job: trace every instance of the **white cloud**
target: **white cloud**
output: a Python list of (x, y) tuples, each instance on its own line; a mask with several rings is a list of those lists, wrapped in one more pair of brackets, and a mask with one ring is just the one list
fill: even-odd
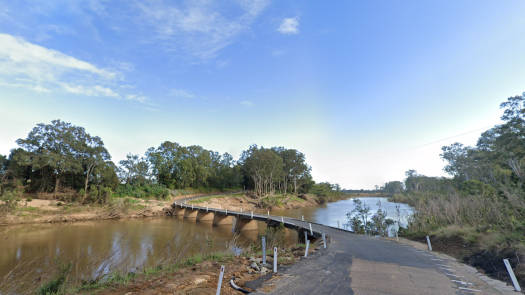
[[(118, 98), (132, 96), (139, 97), (132, 94), (123, 95), (116, 90), (119, 86), (120, 73), (100, 68), (90, 63), (65, 54), (61, 52), (28, 42), (23, 39), (6, 34), (0, 34), (0, 86), (9, 87), (25, 88), (39, 93), (61, 91), (78, 95)], [(131, 100), (143, 102), (146, 98)]]
[(155, 30), (157, 39), (164, 40), (164, 45), (169, 49), (180, 50), (203, 59), (215, 58), (219, 51), (233, 42), (238, 35), (247, 30), (268, 4), (268, 0), (240, 0), (234, 1), (234, 8), (240, 12), (235, 15), (223, 12), (225, 7), (212, 1), (190, 1), (183, 5), (169, 4), (162, 0), (157, 0), (146, 3), (137, 2), (137, 6), (144, 18)]
[(168, 95), (179, 98), (183, 98), (190, 99), (195, 98), (195, 94), (192, 93), (192, 92), (182, 89), (171, 89)]
[(146, 97), (142, 95), (133, 94), (129, 94), (124, 97), (128, 100), (135, 101), (137, 102), (144, 103), (147, 101), (147, 97)]
[(70, 93), (89, 96), (98, 96), (113, 97), (117, 98), (121, 96), (110, 88), (98, 85), (91, 86), (75, 85), (64, 83), (59, 83), (62, 85), (63, 89)]
[(30, 43), (20, 38), (17, 38), (7, 34), (0, 34), (0, 44), (3, 44), (0, 48), (0, 54), (3, 62), (7, 62), (13, 65), (24, 65), (28, 68), (40, 67), (44, 66), (48, 68), (52, 68), (66, 70), (74, 70), (85, 71), (106, 78), (111, 79), (115, 77), (115, 73), (100, 69), (89, 63), (64, 54), (63, 53)]
[(295, 17), (291, 18), (284, 18), (277, 30), (278, 31), (283, 34), (297, 34), (299, 31), (299, 21), (298, 17)]
[(244, 100), (240, 102), (240, 104), (246, 107), (251, 107), (255, 104), (251, 101), (247, 100)]

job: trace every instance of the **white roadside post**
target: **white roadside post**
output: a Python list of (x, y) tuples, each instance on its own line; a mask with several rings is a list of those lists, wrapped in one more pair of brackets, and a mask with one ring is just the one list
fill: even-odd
[(308, 256), (308, 252), (310, 243), (310, 240), (307, 240), (306, 243), (305, 252), (304, 257), (307, 257)]
[(268, 209), (267, 214), (269, 217), (270, 215), (269, 210)]
[(313, 232), (311, 223), (309, 223), (309, 227), (311, 236), (313, 236)]
[(225, 209), (225, 214), (228, 215), (228, 209)]
[(516, 291), (521, 292), (521, 288), (516, 278), (509, 261), (508, 259), (505, 259), (503, 260), (512, 282)]
[(276, 273), (277, 273), (277, 247), (274, 247), (274, 252), (273, 267), (273, 272)]
[(426, 238), (429, 252), (430, 251), (432, 251), (432, 248), (429, 236), (427, 234)]
[(324, 233), (322, 233), (323, 245), (325, 249), (326, 247), (326, 234)]
[(304, 221), (304, 215), (302, 215), (301, 218), (302, 221)]
[(284, 218), (285, 217), (281, 216), (281, 223), (285, 224), (284, 223)]
[(264, 235), (262, 238), (262, 264), (265, 265), (266, 265), (266, 239)]
[(251, 219), (253, 219), (253, 211), (251, 211)]
[(224, 273), (224, 265), (221, 265), (220, 273), (217, 287), (216, 294), (216, 295), (220, 295), (221, 291), (221, 289)]
[(206, 212), (208, 212), (209, 209), (207, 204), (206, 208)]

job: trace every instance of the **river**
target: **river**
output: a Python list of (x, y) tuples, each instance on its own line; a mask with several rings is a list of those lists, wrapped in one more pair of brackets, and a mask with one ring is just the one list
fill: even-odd
[[(146, 267), (173, 263), (193, 255), (230, 250), (245, 247), (257, 240), (259, 235), (263, 234), (265, 229), (264, 223), (259, 223), (259, 231), (246, 231), (234, 236), (230, 226), (213, 227), (209, 224), (174, 218), (166, 217), (160, 218), (132, 219), (55, 224), (18, 225), (0, 227), (0, 294), (29, 294), (46, 281), (59, 265), (71, 262), (72, 268), (70, 277), (73, 281), (88, 280), (101, 277), (114, 271), (127, 272), (140, 272)], [(288, 210), (274, 210), (270, 214), (301, 218), (332, 226), (344, 223), (346, 214), (353, 209), (353, 200), (349, 199), (326, 204), (319, 207)], [(397, 220), (395, 205), (384, 198), (367, 197), (359, 198), (375, 212), (380, 204), (390, 218)], [(402, 226), (412, 211), (407, 205), (400, 204)], [(289, 234), (286, 243), (293, 244), (297, 242), (297, 235)]]

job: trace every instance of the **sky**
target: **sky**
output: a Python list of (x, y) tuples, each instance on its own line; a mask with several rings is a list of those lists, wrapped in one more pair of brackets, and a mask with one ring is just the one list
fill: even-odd
[(444, 176), (444, 163), (440, 158), (441, 147), (456, 142), (473, 145), (483, 131), (500, 122), (499, 104), (507, 98), (525, 92), (525, 0), (494, 1), (465, 0), (439, 1), (272, 1), (268, 0), (184, 1), (150, 0), (48, 0), (14, 1), (0, 0), (0, 154), (7, 154), (38, 123), (59, 119), (84, 127), (92, 135), (100, 136), (116, 163), (129, 153), (141, 154), (167, 140), (186, 145), (196, 144), (222, 153), (227, 152), (237, 157), (253, 143), (266, 147), (279, 146), (298, 149), (305, 154), (315, 180), (336, 183), (347, 189), (370, 188), (391, 180), (403, 180), (405, 171), (411, 169), (430, 176)]

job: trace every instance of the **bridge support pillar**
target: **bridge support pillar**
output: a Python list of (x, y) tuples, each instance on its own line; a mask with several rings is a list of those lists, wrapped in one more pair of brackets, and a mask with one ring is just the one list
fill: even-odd
[(258, 230), (258, 225), (256, 220), (250, 219), (240, 218), (236, 218), (234, 230), (235, 232), (239, 232), (242, 230)]
[(183, 208), (177, 207), (173, 209), (173, 216), (176, 216), (178, 220), (183, 218), (185, 213), (185, 209)]
[(197, 215), (197, 222), (213, 223), (214, 217), (215, 214), (212, 212), (207, 212), (199, 211)]
[(193, 210), (186, 208), (185, 212), (184, 213), (184, 218), (191, 219), (195, 219), (197, 218), (198, 210)]
[(232, 225), (234, 221), (234, 218), (235, 217), (222, 214), (216, 213), (215, 215), (214, 213), (213, 224), (214, 225)]

